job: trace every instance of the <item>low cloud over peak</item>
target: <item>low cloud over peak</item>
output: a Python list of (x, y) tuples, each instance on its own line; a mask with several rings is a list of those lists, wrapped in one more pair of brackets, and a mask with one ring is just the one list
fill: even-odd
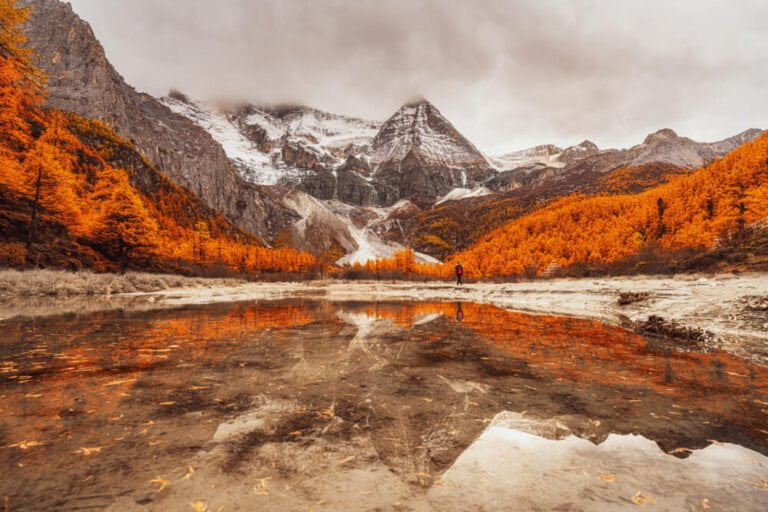
[(418, 94), (423, 95), (479, 147), (492, 154), (541, 143), (570, 145), (589, 137), (601, 147), (632, 145), (664, 125), (697, 140), (716, 140), (754, 126), (765, 127), (768, 116), (768, 39), (761, 24), (768, 16), (768, 4), (760, 0), (732, 2), (710, 0), (626, 2), (547, 2), (399, 0), (384, 2), (336, 0), (229, 0), (221, 3), (204, 0), (71, 0), (74, 10), (92, 25), (115, 67), (137, 88), (162, 96), (173, 86), (194, 98), (276, 104), (295, 103), (381, 121)]

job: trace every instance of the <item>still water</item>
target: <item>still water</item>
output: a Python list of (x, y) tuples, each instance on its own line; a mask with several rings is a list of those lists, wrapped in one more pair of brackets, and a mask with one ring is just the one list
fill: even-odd
[(768, 369), (723, 352), (703, 352), (692, 346), (681, 348), (594, 321), (551, 316), (533, 316), (472, 303), (353, 303), (294, 301), (222, 304), (166, 310), (7, 320), (0, 324), (0, 511), (98, 510), (125, 511), (346, 510), (741, 510), (768, 511)]

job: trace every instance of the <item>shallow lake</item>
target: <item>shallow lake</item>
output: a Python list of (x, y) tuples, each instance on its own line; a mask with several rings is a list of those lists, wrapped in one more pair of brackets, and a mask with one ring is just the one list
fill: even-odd
[(0, 330), (0, 511), (94, 510), (226, 511), (243, 510), (694, 510), (768, 510), (768, 369), (729, 354), (647, 338), (591, 320), (517, 313), (478, 303), (354, 303), (290, 300), (270, 302), (221, 304), (138, 312), (112, 312), (3, 321)]

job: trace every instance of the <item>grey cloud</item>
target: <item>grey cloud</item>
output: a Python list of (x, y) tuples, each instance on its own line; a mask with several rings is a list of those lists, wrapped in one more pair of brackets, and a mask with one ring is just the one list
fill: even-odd
[(330, 0), (71, 0), (74, 10), (91, 23), (115, 67), (136, 87), (160, 96), (173, 86), (201, 99), (245, 100), (260, 103), (301, 103), (326, 110), (383, 120), (405, 101), (419, 94), (428, 98), (485, 152), (498, 153), (540, 143), (572, 144), (589, 137), (603, 147), (632, 145), (657, 128), (668, 127), (699, 140), (716, 140), (750, 127), (766, 127), (768, 116), (768, 37), (761, 22), (768, 18), (768, 3), (758, 0), (578, 1)]

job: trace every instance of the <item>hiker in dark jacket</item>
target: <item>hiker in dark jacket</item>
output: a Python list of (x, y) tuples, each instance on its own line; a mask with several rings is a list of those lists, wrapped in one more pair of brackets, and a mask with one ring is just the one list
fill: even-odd
[(457, 286), (463, 285), (462, 284), (462, 278), (464, 271), (464, 269), (460, 262), (458, 262), (455, 267), (455, 272), (457, 279)]

